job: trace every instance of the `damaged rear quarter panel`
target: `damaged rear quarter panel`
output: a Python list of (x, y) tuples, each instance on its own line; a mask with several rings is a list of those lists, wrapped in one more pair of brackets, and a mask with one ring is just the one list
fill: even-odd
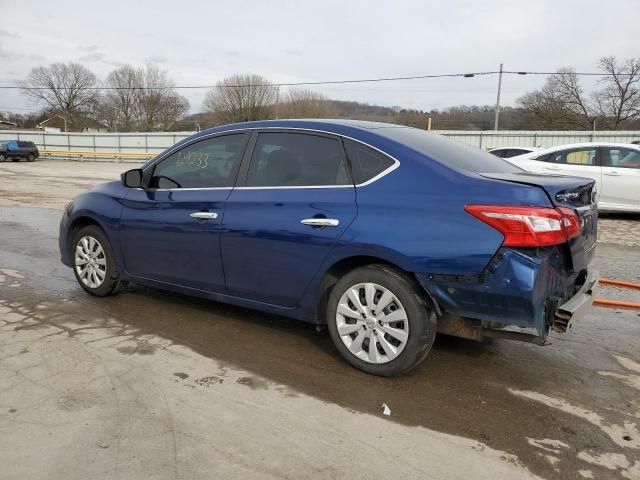
[(467, 318), (496, 322), (528, 328), (535, 328), (539, 336), (544, 339), (548, 333), (547, 306), (552, 315), (557, 305), (572, 296), (576, 274), (567, 268), (566, 254), (563, 250), (565, 245), (539, 248), (527, 249), (501, 248), (481, 274), (472, 276), (430, 275), (417, 275), (419, 281), (435, 298), (441, 307), (447, 312)]

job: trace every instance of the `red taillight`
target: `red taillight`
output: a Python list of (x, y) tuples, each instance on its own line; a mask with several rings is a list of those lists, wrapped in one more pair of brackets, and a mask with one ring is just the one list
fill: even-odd
[(572, 210), (568, 208), (562, 207), (556, 208), (562, 213), (563, 219), (563, 225), (566, 235), (567, 239), (572, 238), (581, 234), (581, 228), (580, 221), (576, 213)]
[(561, 207), (556, 208), (486, 205), (466, 205), (465, 211), (496, 229), (504, 235), (503, 246), (520, 247), (533, 247), (560, 244), (575, 236), (579, 235), (581, 231), (578, 216), (570, 209)]

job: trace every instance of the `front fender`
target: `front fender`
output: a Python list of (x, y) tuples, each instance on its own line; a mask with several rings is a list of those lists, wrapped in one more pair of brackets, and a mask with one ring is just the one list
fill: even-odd
[(100, 185), (94, 189), (76, 196), (73, 200), (73, 206), (64, 213), (60, 225), (59, 243), (62, 262), (68, 266), (72, 266), (71, 251), (70, 245), (73, 232), (78, 225), (89, 223), (95, 223), (104, 231), (110, 243), (115, 255), (117, 265), (120, 272), (124, 272), (120, 254), (119, 239), (119, 225), (123, 207), (123, 201), (129, 191), (118, 182), (111, 182)]

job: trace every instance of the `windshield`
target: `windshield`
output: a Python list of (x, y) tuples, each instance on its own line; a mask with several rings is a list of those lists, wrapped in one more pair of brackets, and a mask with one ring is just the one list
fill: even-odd
[(390, 139), (403, 144), (432, 159), (456, 169), (478, 173), (516, 173), (523, 172), (520, 168), (499, 157), (450, 139), (418, 129), (405, 127), (380, 128), (377, 132)]

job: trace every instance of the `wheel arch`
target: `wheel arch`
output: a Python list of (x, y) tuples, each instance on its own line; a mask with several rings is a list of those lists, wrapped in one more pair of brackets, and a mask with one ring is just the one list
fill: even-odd
[(318, 324), (326, 324), (326, 308), (329, 296), (333, 288), (342, 276), (355, 269), (363, 266), (375, 264), (385, 264), (399, 268), (398, 266), (380, 257), (361, 254), (351, 256), (347, 256), (335, 261), (324, 272), (319, 282), (316, 297), (316, 312)]
[(441, 311), (433, 295), (418, 281), (414, 273), (409, 271), (397, 262), (387, 257), (363, 254), (358, 254), (347, 256), (335, 261), (325, 270), (318, 284), (317, 294), (316, 313), (319, 324), (326, 324), (326, 308), (329, 295), (339, 279), (349, 272), (358, 268), (369, 265), (384, 265), (404, 273), (420, 292), (424, 292), (426, 299), (433, 304), (437, 314), (441, 316)]
[(82, 213), (74, 217), (69, 224), (67, 231), (66, 246), (67, 252), (71, 252), (72, 245), (73, 239), (77, 231), (87, 226), (94, 225), (100, 228), (108, 238), (112, 245), (114, 244), (109, 236), (108, 230), (94, 217), (86, 213)]

